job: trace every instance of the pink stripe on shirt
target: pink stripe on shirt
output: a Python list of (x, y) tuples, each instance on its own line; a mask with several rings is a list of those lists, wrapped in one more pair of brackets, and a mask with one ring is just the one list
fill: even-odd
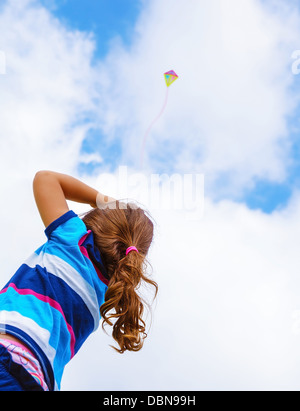
[(81, 252), (93, 265), (96, 272), (99, 278), (103, 283), (107, 285), (109, 284), (109, 280), (106, 279), (98, 268), (95, 266), (90, 258), (86, 249), (82, 244), (83, 244), (85, 240), (91, 232), (91, 230), (88, 230), (87, 234), (84, 235), (80, 240), (78, 244)]
[(0, 294), (5, 293), (9, 287), (11, 287), (20, 295), (32, 295), (34, 296), (41, 301), (47, 303), (53, 308), (59, 311), (63, 317), (70, 335), (71, 340), (70, 345), (71, 355), (71, 359), (75, 354), (75, 335), (73, 329), (70, 324), (68, 324), (65, 316), (61, 306), (58, 302), (47, 296), (37, 293), (30, 289), (18, 289), (14, 283), (10, 283), (7, 287), (0, 292)]

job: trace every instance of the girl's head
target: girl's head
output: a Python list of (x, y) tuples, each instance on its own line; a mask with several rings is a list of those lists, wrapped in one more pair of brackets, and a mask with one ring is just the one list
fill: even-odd
[[(145, 323), (143, 319), (144, 306), (143, 301), (137, 291), (138, 287), (144, 282), (155, 287), (155, 296), (158, 288), (157, 284), (146, 276), (147, 261), (146, 257), (153, 238), (153, 223), (144, 210), (131, 203), (126, 204), (115, 201), (112, 208), (97, 208), (86, 214), (83, 219), (87, 228), (93, 231), (96, 246), (100, 251), (110, 279), (104, 302), (99, 311), (105, 323), (113, 326), (112, 335), (119, 345), (118, 351), (122, 353), (127, 350), (136, 352), (142, 348), (144, 339), (147, 335), (145, 331)], [(139, 252), (131, 251), (126, 257), (126, 249), (131, 246), (135, 246)], [(116, 319), (113, 324), (112, 319)]]

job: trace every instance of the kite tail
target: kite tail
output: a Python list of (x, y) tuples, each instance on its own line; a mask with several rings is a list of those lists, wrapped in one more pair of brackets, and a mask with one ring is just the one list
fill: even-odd
[(160, 112), (157, 116), (152, 122), (148, 128), (144, 136), (142, 146), (140, 157), (140, 166), (142, 169), (143, 165), (143, 162), (144, 154), (146, 143), (147, 138), (151, 130), (154, 125), (159, 119), (163, 113), (167, 105), (168, 99), (168, 90), (169, 88), (167, 86), (166, 91), (165, 100), (162, 108)]

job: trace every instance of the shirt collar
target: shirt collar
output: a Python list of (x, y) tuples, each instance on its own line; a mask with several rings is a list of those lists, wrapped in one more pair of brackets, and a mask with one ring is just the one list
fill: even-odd
[(82, 244), (82, 245), (87, 251), (90, 258), (92, 262), (98, 269), (105, 278), (107, 280), (109, 280), (108, 274), (103, 262), (99, 249), (95, 246), (94, 241), (94, 237), (93, 232), (89, 229), (88, 234)]

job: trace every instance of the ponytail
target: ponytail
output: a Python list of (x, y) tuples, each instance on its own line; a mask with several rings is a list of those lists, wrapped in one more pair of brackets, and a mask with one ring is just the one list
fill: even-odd
[[(110, 281), (108, 289), (105, 296), (105, 303), (101, 306), (100, 313), (104, 320), (103, 325), (106, 323), (113, 326), (112, 336), (118, 343), (121, 348), (116, 350), (122, 353), (126, 350), (133, 351), (137, 351), (141, 349), (143, 345), (143, 341), (147, 335), (145, 331), (145, 323), (142, 318), (144, 310), (144, 306), (142, 301), (136, 290), (142, 278), (147, 282), (152, 281), (143, 277), (141, 270), (141, 257), (136, 253), (129, 253), (129, 255), (124, 257), (117, 266)], [(114, 324), (111, 321), (112, 318), (118, 318)], [(108, 312), (114, 310), (113, 314)]]
[[(146, 271), (147, 265), (146, 255), (151, 244), (153, 236), (153, 223), (141, 208), (120, 208), (114, 209), (96, 209), (87, 214), (83, 219), (88, 229), (93, 231), (96, 243), (101, 253), (109, 275), (109, 284), (105, 296), (105, 301), (100, 308), (100, 313), (103, 319), (103, 329), (106, 324), (113, 327), (112, 336), (120, 347), (114, 349), (120, 353), (127, 351), (138, 351), (142, 348), (144, 340), (147, 336), (145, 322), (143, 318), (145, 303), (138, 291), (142, 283), (152, 285), (155, 289), (155, 297), (157, 293), (158, 287), (155, 281), (147, 277)], [(129, 252), (126, 256), (126, 249), (133, 244), (138, 248), (139, 252)]]

